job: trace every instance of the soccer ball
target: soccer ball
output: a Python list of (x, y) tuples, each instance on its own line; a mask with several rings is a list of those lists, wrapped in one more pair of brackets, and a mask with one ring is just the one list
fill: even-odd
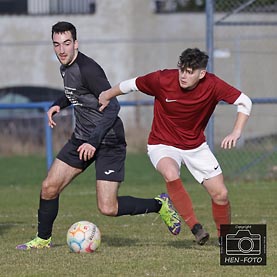
[(71, 252), (80, 253), (91, 253), (95, 251), (100, 245), (101, 241), (101, 234), (99, 229), (94, 223), (87, 221), (80, 221), (75, 223), (68, 229), (67, 236), (67, 243), (71, 251)]

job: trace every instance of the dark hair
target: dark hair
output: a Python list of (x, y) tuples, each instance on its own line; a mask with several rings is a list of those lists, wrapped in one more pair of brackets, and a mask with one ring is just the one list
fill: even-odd
[(53, 38), (54, 33), (66, 33), (64, 32), (69, 31), (71, 34), (74, 41), (77, 39), (77, 34), (76, 29), (74, 25), (68, 22), (62, 21), (61, 21), (52, 26), (52, 40)]
[(184, 50), (180, 56), (179, 58), (178, 65), (177, 63), (179, 69), (184, 70), (187, 68), (192, 68), (192, 70), (199, 69), (205, 69), (207, 66), (209, 57), (206, 53), (201, 51), (197, 48), (189, 48), (185, 50)]

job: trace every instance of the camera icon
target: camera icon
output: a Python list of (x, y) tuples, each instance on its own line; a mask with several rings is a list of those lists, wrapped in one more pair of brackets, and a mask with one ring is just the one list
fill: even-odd
[(253, 234), (248, 230), (239, 230), (234, 234), (227, 234), (226, 237), (226, 254), (229, 255), (260, 255), (261, 253), (261, 235), (259, 234)]

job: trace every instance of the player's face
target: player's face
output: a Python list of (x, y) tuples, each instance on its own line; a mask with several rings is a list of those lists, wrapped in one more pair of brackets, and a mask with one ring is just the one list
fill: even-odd
[(63, 33), (54, 33), (53, 36), (53, 45), (55, 53), (57, 57), (61, 64), (65, 65), (69, 65), (74, 61), (77, 56), (78, 50), (78, 44), (77, 40), (74, 41), (70, 32), (68, 31), (67, 31)]
[(180, 87), (186, 90), (190, 90), (196, 87), (199, 81), (205, 76), (206, 72), (206, 70), (200, 69), (192, 70), (192, 68), (187, 68), (183, 69), (179, 69), (179, 83)]

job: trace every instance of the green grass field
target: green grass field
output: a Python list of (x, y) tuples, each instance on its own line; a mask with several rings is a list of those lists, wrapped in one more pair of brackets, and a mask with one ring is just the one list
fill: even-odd
[[(15, 249), (16, 245), (30, 240), (36, 234), (38, 199), (41, 181), (45, 177), (46, 171), (45, 159), (41, 157), (13, 157), (9, 158), (0, 158), (1, 173), (0, 192), (0, 235), (1, 243), (0, 266), (0, 276), (132, 276), (263, 276), (277, 276), (277, 213), (276, 208), (277, 182), (263, 182), (227, 183), (232, 206), (232, 224), (267, 224), (267, 266), (220, 266), (219, 262), (220, 258), (215, 227), (212, 218), (210, 200), (204, 189), (191, 178), (184, 169), (182, 173), (182, 178), (192, 198), (197, 216), (211, 234), (211, 238), (208, 244), (202, 247), (197, 245), (193, 242), (193, 237), (185, 223), (179, 236), (172, 236), (157, 214), (151, 214), (140, 216), (126, 216), (114, 218), (104, 216), (99, 213), (96, 206), (94, 169), (93, 167), (75, 180), (62, 194), (60, 200), (60, 211), (54, 226), (53, 237), (54, 247), (50, 249), (27, 251), (20, 251)], [(145, 154), (132, 154), (127, 157), (126, 172), (126, 179), (120, 189), (120, 195), (130, 195), (149, 198), (157, 195), (165, 190), (165, 185), (158, 173), (153, 169)], [(102, 234), (102, 242), (100, 247), (94, 254), (78, 254), (70, 253), (66, 243), (66, 232), (70, 225), (79, 220), (89, 220), (97, 224)]]

